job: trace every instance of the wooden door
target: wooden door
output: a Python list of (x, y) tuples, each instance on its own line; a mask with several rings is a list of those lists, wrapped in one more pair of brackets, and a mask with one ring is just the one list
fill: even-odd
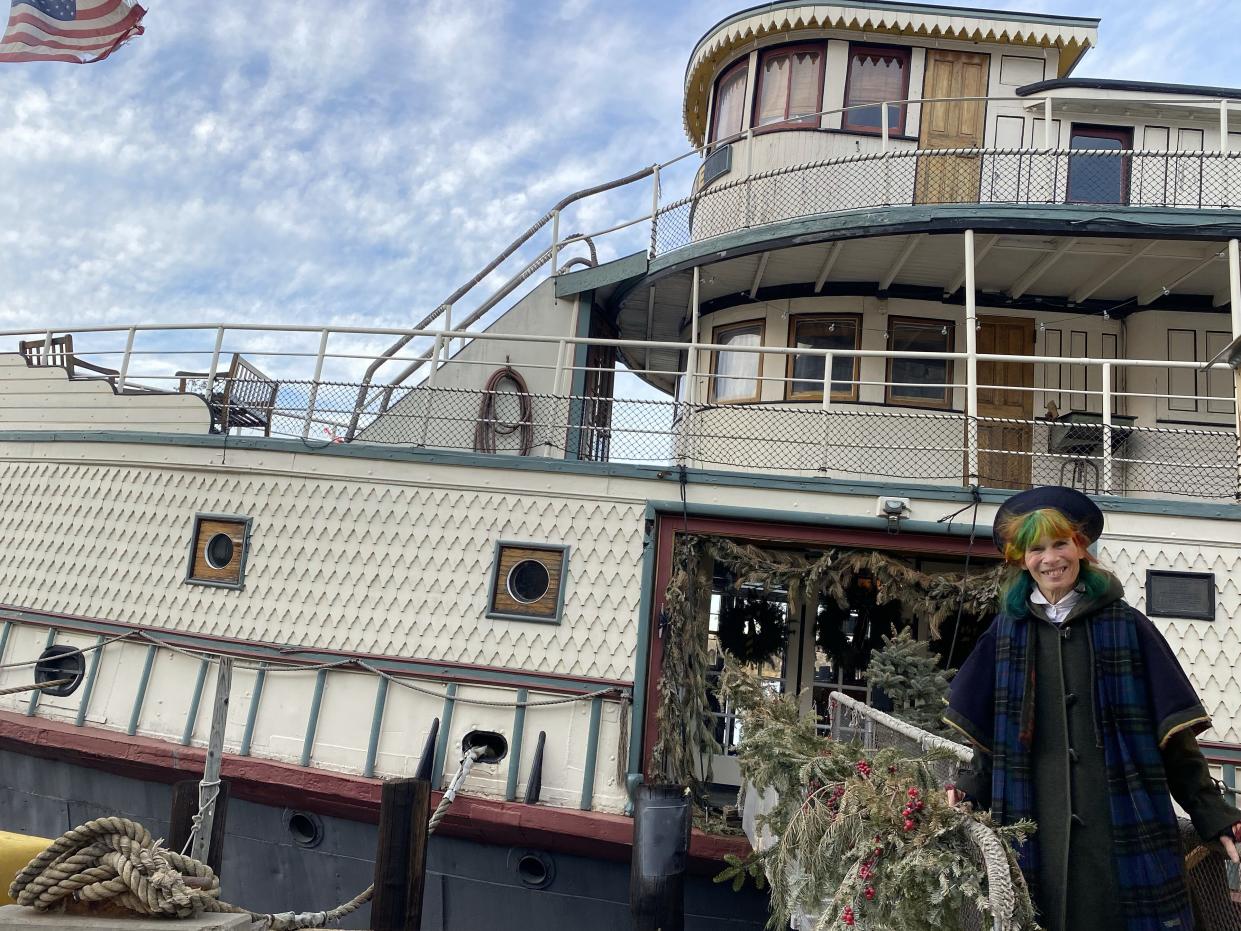
[[(1010, 488), (1028, 487), (1031, 481), (1033, 392), (1029, 390), (1034, 385), (1034, 364), (1018, 362), (988, 362), (979, 360), (978, 365), (979, 465), (980, 483), (987, 487)], [(1035, 347), (1035, 324), (1031, 319), (981, 316), (977, 343), (979, 353), (1033, 356)], [(986, 418), (997, 418), (1022, 422), (1010, 423)]]
[[(980, 156), (919, 156), (915, 193), (915, 203), (973, 203), (979, 200), (982, 164)], [(984, 145), (985, 100), (954, 100), (948, 102), (923, 104), (919, 149), (979, 148)], [(987, 95), (990, 55), (928, 49), (926, 59), (923, 98), (944, 98), (983, 97)]]

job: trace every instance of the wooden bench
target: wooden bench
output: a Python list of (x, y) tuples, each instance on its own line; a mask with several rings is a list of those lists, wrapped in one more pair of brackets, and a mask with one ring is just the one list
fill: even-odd
[(247, 427), (264, 430), (264, 436), (270, 436), (272, 415), (280, 382), (269, 377), (243, 358), (239, 353), (234, 353), (227, 369), (223, 372), (217, 372), (211, 386), (207, 385), (208, 373), (177, 371), (180, 392), (200, 394), (206, 398), (211, 409), (215, 428), (225, 434), (233, 427)]
[[(70, 378), (81, 377), (103, 377), (112, 382), (119, 375), (119, 371), (87, 362), (75, 356), (71, 334), (57, 337), (19, 341), (19, 351), (30, 367), (60, 367), (66, 370)], [(75, 370), (84, 370), (95, 374), (80, 377)]]

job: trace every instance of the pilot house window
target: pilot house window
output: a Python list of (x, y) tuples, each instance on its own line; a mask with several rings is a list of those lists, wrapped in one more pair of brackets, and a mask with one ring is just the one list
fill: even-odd
[[(882, 129), (882, 112), (879, 106), (863, 106), (888, 101), (902, 101), (908, 97), (910, 62), (909, 48), (852, 45), (850, 49), (845, 96), (845, 107), (861, 107), (845, 110), (841, 128), (852, 131), (879, 134)], [(906, 109), (903, 105), (890, 103), (888, 107), (889, 133), (897, 135), (904, 135)]]
[[(797, 349), (836, 350), (851, 350), (859, 348), (859, 319), (855, 316), (815, 316), (795, 316), (791, 321), (790, 345)], [(790, 385), (787, 397), (791, 400), (822, 400), (825, 356), (795, 355), (790, 357), (789, 368)], [(857, 357), (834, 356), (832, 360), (832, 376), (831, 397), (835, 400), (857, 400)]]
[[(1073, 203), (1110, 204), (1123, 204), (1129, 201), (1130, 156), (1100, 154), (1070, 155), (1067, 188), (1067, 201)], [(1132, 150), (1132, 130), (1124, 127), (1073, 125), (1071, 133), (1070, 148), (1074, 150)]]
[(783, 46), (764, 52), (760, 60), (754, 123), (756, 127), (773, 126), (783, 123), (798, 123), (817, 127), (822, 98), (824, 53), (823, 46)]
[(748, 59), (743, 59), (725, 72), (717, 82), (714, 103), (711, 141), (726, 139), (741, 133), (745, 102), (748, 63)]
[[(922, 407), (947, 408), (951, 406), (952, 375), (952, 360), (928, 358), (891, 358), (888, 362), (888, 374), (887, 403)], [(954, 327), (950, 321), (889, 318), (889, 351), (936, 352), (944, 353), (953, 351)]]

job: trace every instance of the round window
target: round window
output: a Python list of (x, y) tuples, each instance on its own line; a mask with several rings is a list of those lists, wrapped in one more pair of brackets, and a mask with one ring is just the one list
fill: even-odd
[(545, 564), (533, 559), (525, 559), (513, 566), (508, 575), (507, 586), (510, 595), (517, 601), (524, 604), (529, 604), (537, 601), (546, 595), (551, 580)]
[(225, 533), (217, 533), (211, 537), (207, 544), (205, 551), (206, 560), (213, 569), (224, 569), (232, 561), (234, 553), (234, 544), (231, 538)]

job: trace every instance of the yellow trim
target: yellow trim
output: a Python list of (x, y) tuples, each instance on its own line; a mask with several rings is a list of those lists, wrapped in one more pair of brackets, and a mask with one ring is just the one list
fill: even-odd
[(1178, 733), (1202, 723), (1211, 724), (1210, 717), (1204, 715), (1182, 723), (1172, 728), (1164, 737), (1160, 742), (1159, 746), (1161, 750), (1165, 747), (1169, 740)]
[(946, 717), (941, 717), (942, 721), (949, 726), (960, 733), (975, 746), (983, 752), (989, 754), (993, 754), (993, 751), (975, 738), (954, 722)]

